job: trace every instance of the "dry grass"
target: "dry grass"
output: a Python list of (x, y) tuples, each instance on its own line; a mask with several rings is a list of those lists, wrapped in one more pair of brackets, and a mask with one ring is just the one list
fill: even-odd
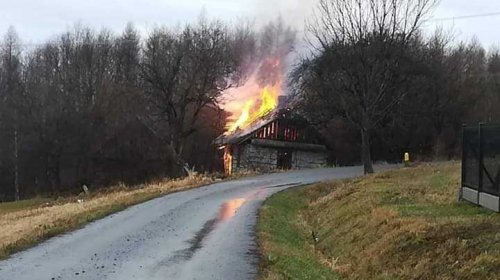
[[(288, 220), (294, 223), (298, 220), (302, 221), (300, 227), (292, 227), (305, 237), (313, 230), (318, 232), (319, 242), (313, 246), (312, 238), (306, 239), (310, 246), (303, 246), (306, 255), (315, 254), (317, 261), (347, 279), (500, 279), (500, 215), (463, 202), (457, 202), (457, 194), (460, 178), (460, 163), (431, 164), (378, 174), (359, 179), (339, 182), (325, 183), (287, 193), (282, 193), (277, 196), (287, 196), (288, 200), (298, 199), (307, 205), (299, 207), (298, 214)], [(280, 268), (271, 265), (263, 269), (278, 275), (289, 268), (285, 266)], [(287, 247), (273, 242), (280, 250)], [(291, 209), (298, 209), (292, 205), (285, 205)], [(269, 254), (268, 248), (263, 248), (265, 254)], [(292, 279), (308, 279), (298, 277)], [(275, 279), (287, 279), (283, 277)]]
[(331, 260), (328, 262), (320, 261), (313, 249), (313, 246), (308, 242), (311, 235), (307, 230), (308, 224), (301, 218), (300, 211), (307, 207), (307, 202), (305, 196), (301, 195), (294, 191), (285, 191), (277, 195), (272, 196), (261, 209), (259, 214), (258, 233), (258, 242), (262, 253), (261, 262), (261, 269), (259, 278), (268, 280), (287, 279), (337, 279), (337, 274), (327, 267), (335, 267), (335, 261)]
[[(0, 260), (15, 252), (28, 247), (52, 236), (78, 228), (90, 222), (133, 205), (170, 193), (197, 187), (214, 182), (213, 178), (195, 174), (182, 180), (165, 180), (134, 188), (129, 188), (123, 185), (116, 186), (108, 190), (93, 194), (89, 197), (80, 196), (52, 201), (45, 199), (37, 199), (19, 202), (0, 204)], [(84, 202), (77, 202), (80, 198)]]

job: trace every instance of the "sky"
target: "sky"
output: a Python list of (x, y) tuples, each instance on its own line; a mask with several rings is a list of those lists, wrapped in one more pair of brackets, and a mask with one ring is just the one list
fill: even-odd
[[(268, 21), (280, 15), (290, 24), (300, 30), (303, 29), (304, 21), (310, 13), (318, 0), (76, 0), (0, 0), (0, 34), (5, 33), (10, 25), (14, 27), (24, 43), (36, 45), (72, 28), (76, 22), (99, 29), (104, 27), (118, 33), (122, 31), (127, 23), (132, 22), (144, 34), (155, 27), (164, 25), (173, 26), (196, 20), (203, 10), (209, 17), (235, 22), (241, 19), (247, 19), (254, 20), (257, 25)], [(500, 0), (442, 0), (440, 4), (436, 9), (433, 17), (439, 20), (426, 23), (425, 28), (429, 33), (438, 26), (442, 26), (446, 30), (452, 30), (456, 40), (469, 40), (474, 37), (487, 48), (500, 45), (500, 15), (485, 17), (451, 20), (444, 21), (439, 19), (479, 14), (500, 12)]]

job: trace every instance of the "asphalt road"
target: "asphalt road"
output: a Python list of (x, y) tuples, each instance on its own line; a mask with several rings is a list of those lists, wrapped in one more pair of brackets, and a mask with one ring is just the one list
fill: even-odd
[[(306, 170), (264, 175), (219, 183), (197, 189), (172, 194), (135, 206), (92, 223), (81, 229), (49, 240), (31, 249), (15, 254), (10, 258), (0, 262), (0, 280), (11, 280), (87, 279), (91, 280), (110, 279), (122, 280), (135, 279), (231, 279), (254, 279), (258, 268), (258, 257), (254, 233), (258, 209), (265, 199), (276, 192), (293, 186), (327, 180), (353, 177), (362, 175), (362, 167)], [(391, 166), (379, 166), (378, 170), (389, 168)]]

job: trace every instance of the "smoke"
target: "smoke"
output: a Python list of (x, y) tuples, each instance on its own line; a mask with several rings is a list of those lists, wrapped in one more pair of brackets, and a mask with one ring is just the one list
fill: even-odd
[(304, 30), (304, 24), (307, 18), (311, 16), (314, 9), (318, 5), (318, 0), (254, 0), (253, 13), (255, 16), (257, 24), (266, 24), (271, 19), (276, 19), (277, 17), (281, 17), (285, 24), (301, 32)]
[[(266, 48), (266, 44), (271, 45), (272, 53), (267, 57), (272, 57), (280, 62), (281, 72), (286, 77), (289, 72), (298, 61), (300, 57), (308, 52), (309, 46), (306, 42), (305, 38), (306, 22), (312, 16), (315, 9), (318, 5), (319, 0), (253, 0), (254, 4), (251, 9), (252, 14), (255, 15), (255, 28), (261, 31), (261, 39), (262, 44), (261, 48)], [(264, 59), (258, 75), (259, 79), (263, 77), (270, 77), (269, 73), (277, 73), (271, 70)], [(286, 81), (283, 84), (283, 93), (286, 94)]]
[(282, 75), (284, 74), (289, 66), (287, 62), (287, 57), (293, 52), (296, 41), (296, 32), (284, 23), (281, 17), (280, 17), (274, 21), (270, 22), (262, 28), (259, 34), (259, 42), (256, 59), (259, 62), (256, 71), (256, 78), (261, 86), (274, 85), (283, 81)]
[(312, 12), (317, 0), (310, 1), (296, 0), (253, 0), (249, 12), (254, 15), (253, 29), (255, 37), (255, 47), (248, 50), (250, 54), (243, 61), (242, 77), (246, 77), (240, 87), (228, 89), (224, 94), (224, 109), (232, 115), (228, 127), (231, 132), (238, 128), (242, 129), (277, 106), (280, 95), (287, 95), (287, 75), (297, 61), (298, 49), (303, 43), (303, 32), (306, 19)]

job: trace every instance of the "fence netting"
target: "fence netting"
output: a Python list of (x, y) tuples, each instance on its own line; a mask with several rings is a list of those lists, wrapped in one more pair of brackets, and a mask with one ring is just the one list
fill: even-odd
[(500, 171), (500, 125), (492, 124), (481, 124), (475, 127), (464, 127), (463, 134), (462, 182), (463, 186), (494, 195), (499, 195)]

